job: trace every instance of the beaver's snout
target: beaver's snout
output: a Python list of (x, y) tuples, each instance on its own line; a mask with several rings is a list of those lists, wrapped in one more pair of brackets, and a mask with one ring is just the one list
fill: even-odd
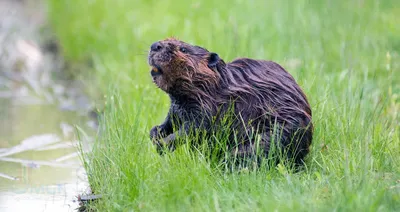
[(166, 54), (166, 51), (162, 51), (165, 49), (164, 46), (161, 42), (157, 41), (150, 46), (149, 59), (149, 65), (152, 66), (150, 73), (153, 78), (159, 76), (163, 74), (162, 67), (164, 67), (166, 62), (167, 60), (168, 62), (169, 58), (168, 54)]
[(150, 50), (148, 58), (149, 65), (153, 67), (151, 72), (152, 76), (157, 76), (162, 74), (162, 70), (170, 63), (172, 58), (171, 49), (167, 48), (166, 44), (159, 41), (157, 41), (150, 46)]
[(160, 42), (156, 42), (152, 44), (150, 48), (152, 52), (153, 51), (156, 52), (161, 50), (163, 47), (163, 46)]

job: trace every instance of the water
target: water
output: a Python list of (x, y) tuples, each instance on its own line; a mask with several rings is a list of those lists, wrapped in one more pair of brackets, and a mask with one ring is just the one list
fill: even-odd
[[(95, 122), (87, 116), (90, 109), (90, 100), (83, 94), (81, 85), (77, 82), (63, 78), (63, 70), (61, 69), (62, 59), (56, 55), (54, 51), (47, 51), (43, 46), (42, 35), (38, 33), (46, 20), (44, 8), (41, 1), (30, 1), (0, 0), (0, 211), (72, 211), (79, 205), (74, 200), (77, 195), (85, 192), (89, 192), (85, 172), (81, 164), (77, 148), (79, 141), (84, 144), (84, 150), (89, 151), (91, 141), (96, 129)], [(77, 137), (75, 125), (88, 134), (82, 137)]]

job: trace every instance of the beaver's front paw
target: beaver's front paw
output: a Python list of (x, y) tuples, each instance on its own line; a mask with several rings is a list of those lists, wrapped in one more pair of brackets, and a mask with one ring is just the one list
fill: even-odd
[(150, 131), (150, 138), (152, 141), (157, 140), (161, 138), (162, 138), (162, 130), (161, 126), (154, 126)]
[(156, 148), (156, 150), (159, 154), (163, 154), (164, 153), (165, 145), (165, 141), (164, 143), (163, 139), (156, 139), (152, 140), (153, 144)]
[(158, 153), (161, 154), (165, 153), (165, 150), (172, 151), (176, 150), (175, 149), (174, 141), (175, 139), (175, 135), (173, 134), (170, 135), (164, 138), (156, 139), (153, 140), (153, 143), (156, 147)]

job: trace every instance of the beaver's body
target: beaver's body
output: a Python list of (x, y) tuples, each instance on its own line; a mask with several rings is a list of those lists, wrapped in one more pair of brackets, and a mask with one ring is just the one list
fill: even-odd
[[(160, 125), (152, 128), (150, 135), (155, 143), (173, 147), (176, 134), (185, 135), (191, 129), (202, 129), (208, 132), (215, 132), (218, 128), (219, 120), (223, 120), (223, 116), (229, 108), (233, 108), (234, 118), (231, 127), (234, 131), (231, 137), (241, 144), (237, 145), (233, 140), (229, 146), (241, 156), (250, 156), (254, 154), (255, 135), (261, 135), (259, 146), (268, 154), (274, 130), (278, 135), (275, 140), (278, 147), (284, 147), (289, 157), (293, 157), (296, 163), (300, 163), (309, 151), (309, 147), (312, 141), (312, 135), (313, 127), (311, 121), (311, 110), (306, 97), (291, 75), (276, 63), (270, 61), (256, 60), (245, 58), (238, 59), (226, 64), (217, 54), (209, 52), (203, 48), (191, 45), (175, 39), (168, 39), (152, 44), (149, 56), (149, 64), (153, 67), (152, 71), (153, 81), (163, 90), (168, 93), (171, 99), (171, 106), (166, 120)], [(173, 132), (173, 123), (177, 124), (178, 132)]]

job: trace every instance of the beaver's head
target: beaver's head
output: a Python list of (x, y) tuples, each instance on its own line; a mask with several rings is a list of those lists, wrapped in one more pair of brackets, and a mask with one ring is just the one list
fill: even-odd
[(156, 42), (151, 45), (148, 60), (149, 64), (152, 68), (151, 71), (151, 75), (153, 78), (153, 82), (161, 89), (168, 93), (179, 90), (181, 92), (197, 91), (207, 89), (204, 84), (217, 83), (219, 74), (216, 69), (218, 63), (223, 62), (216, 53), (210, 52), (204, 48), (198, 46), (194, 46), (179, 40), (171, 38)]

